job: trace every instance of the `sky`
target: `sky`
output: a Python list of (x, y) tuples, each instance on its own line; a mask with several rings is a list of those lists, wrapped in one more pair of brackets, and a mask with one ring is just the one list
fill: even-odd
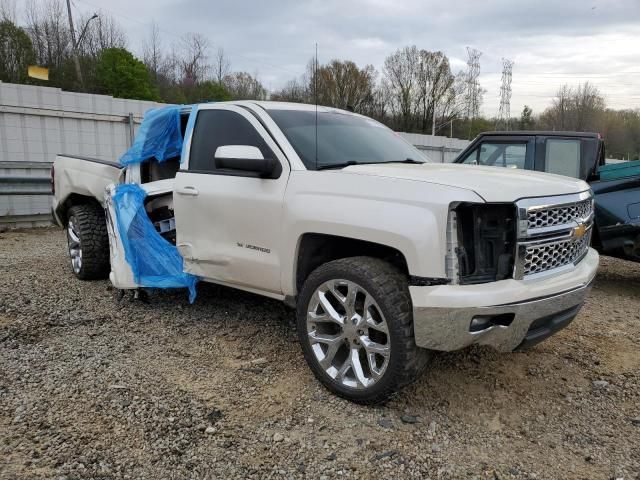
[(152, 21), (159, 26), (166, 49), (177, 42), (180, 36), (190, 32), (202, 33), (210, 39), (212, 55), (218, 47), (223, 47), (232, 62), (232, 69), (256, 73), (269, 90), (279, 89), (291, 78), (299, 76), (314, 53), (316, 41), (320, 63), (336, 58), (353, 60), (360, 66), (371, 63), (381, 76), (385, 56), (409, 44), (431, 51), (441, 50), (449, 57), (454, 73), (467, 69), (467, 45), (480, 50), (480, 84), (486, 90), (481, 112), (490, 117), (498, 113), (502, 58), (514, 60), (511, 105), (511, 117), (519, 116), (525, 104), (533, 108), (535, 115), (547, 107), (558, 88), (564, 83), (574, 85), (587, 81), (597, 85), (611, 108), (640, 108), (640, 0), (309, 0), (72, 0), (76, 11), (87, 13), (98, 10), (114, 15), (127, 34), (130, 49), (140, 55)]

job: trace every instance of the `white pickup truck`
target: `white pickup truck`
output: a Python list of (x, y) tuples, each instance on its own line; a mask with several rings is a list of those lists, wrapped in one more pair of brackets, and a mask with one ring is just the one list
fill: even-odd
[(593, 215), (593, 197), (586, 182), (556, 175), (485, 167), (429, 163), (418, 150), (380, 123), (352, 112), (297, 104), (243, 101), (205, 104), (182, 109), (180, 127), (184, 140), (181, 155), (162, 162), (153, 159), (131, 166), (59, 154), (54, 164), (54, 213), (58, 224), (67, 228), (72, 269), (80, 279), (109, 278), (117, 288), (138, 288), (113, 230), (108, 231), (110, 198), (118, 184), (135, 183), (147, 192), (145, 211), (168, 242), (175, 244), (183, 259), (183, 269), (197, 278), (279, 299), (296, 308), (297, 328), (303, 354), (315, 376), (330, 390), (357, 403), (379, 403), (416, 378), (428, 362), (431, 350), (450, 351), (481, 343), (505, 352), (534, 345), (570, 323), (581, 307), (598, 267), (598, 254), (589, 247)]

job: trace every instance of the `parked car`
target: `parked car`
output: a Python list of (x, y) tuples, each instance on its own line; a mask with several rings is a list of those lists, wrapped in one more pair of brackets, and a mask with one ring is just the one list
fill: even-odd
[(589, 183), (595, 197), (595, 220), (593, 245), (603, 254), (640, 261), (640, 162), (626, 162), (607, 165), (605, 161), (605, 150), (604, 141), (598, 133), (578, 132), (542, 132), (511, 131), (481, 133), (466, 149), (459, 154), (454, 163), (497, 166), (546, 172), (584, 180)]
[[(176, 127), (182, 145), (173, 158), (142, 156), (141, 162), (114, 163), (67, 155), (56, 156), (54, 212), (57, 223), (67, 229), (72, 270), (79, 279), (109, 278), (118, 289), (154, 286), (165, 277), (155, 269), (170, 246), (180, 253), (177, 282), (181, 274), (274, 298), (296, 308), (298, 335), (305, 358), (316, 377), (330, 390), (357, 403), (379, 403), (416, 378), (428, 363), (430, 350), (452, 351), (474, 344), (490, 345), (503, 352), (532, 346), (569, 324), (579, 311), (598, 268), (598, 253), (589, 247), (593, 218), (593, 200), (589, 186), (581, 180), (541, 173), (478, 167), (470, 176), (468, 166), (429, 163), (418, 150), (378, 122), (352, 112), (290, 103), (242, 101), (204, 104), (180, 109), (155, 138), (162, 144)], [(143, 191), (143, 210), (129, 211), (137, 190)], [(151, 140), (153, 127), (148, 113), (141, 128)], [(156, 227), (145, 231), (145, 222)], [(136, 143), (146, 148), (145, 138)]]

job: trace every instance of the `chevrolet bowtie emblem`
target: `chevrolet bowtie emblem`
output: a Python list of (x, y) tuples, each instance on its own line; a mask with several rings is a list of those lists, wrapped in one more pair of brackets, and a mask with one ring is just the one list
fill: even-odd
[(582, 223), (575, 227), (574, 227), (572, 231), (572, 235), (573, 237), (578, 239), (582, 238), (585, 234), (587, 230), (587, 228), (586, 224)]

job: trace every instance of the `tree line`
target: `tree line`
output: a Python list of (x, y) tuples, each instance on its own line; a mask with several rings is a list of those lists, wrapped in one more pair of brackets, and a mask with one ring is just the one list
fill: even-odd
[[(267, 92), (256, 76), (246, 72), (232, 71), (230, 60), (222, 49), (210, 56), (211, 44), (205, 36), (195, 33), (184, 35), (177, 41), (168, 45), (156, 25), (152, 25), (149, 35), (142, 45), (142, 56), (138, 59), (127, 47), (127, 39), (123, 29), (111, 15), (101, 13), (93, 18), (89, 15), (79, 15), (74, 20), (78, 54), (82, 78), (78, 77), (74, 65), (74, 49), (66, 10), (63, 3), (57, 0), (28, 0), (24, 7), (24, 25), (17, 25), (15, 11), (9, 2), (0, 3), (0, 81), (51, 86), (68, 90), (111, 95), (122, 98), (159, 101), (169, 103), (189, 103), (238, 99), (267, 99)], [(30, 65), (48, 67), (50, 80), (44, 81), (28, 77), (27, 72)]]
[(539, 115), (535, 116), (530, 108), (525, 105), (519, 118), (513, 120), (513, 128), (521, 130), (581, 131), (598, 132), (604, 136), (607, 157), (612, 158), (632, 160), (640, 160), (640, 109), (629, 109), (615, 110), (607, 107), (605, 98), (597, 88), (588, 82), (576, 86), (564, 85), (559, 88), (550, 106)]
[[(140, 59), (130, 52), (124, 31), (113, 17), (103, 13), (92, 19), (89, 15), (78, 15), (75, 31), (83, 36), (78, 43), (78, 54), (83, 77), (81, 82), (74, 69), (71, 33), (63, 3), (56, 0), (28, 0), (24, 6), (23, 25), (17, 25), (15, 12), (0, 0), (0, 81), (53, 86), (68, 90), (112, 95), (116, 97), (176, 103), (189, 103), (238, 99), (266, 99), (310, 103), (352, 110), (375, 118), (398, 131), (471, 138), (480, 132), (495, 129), (496, 119), (480, 116), (469, 109), (472, 103), (476, 110), (485, 92), (478, 84), (469, 84), (465, 71), (453, 72), (448, 58), (442, 51), (431, 51), (413, 46), (400, 48), (386, 57), (379, 73), (372, 65), (359, 66), (351, 60), (334, 59), (322, 64), (312, 57), (300, 76), (291, 79), (279, 90), (268, 92), (255, 73), (233, 70), (229, 57), (221, 47), (214, 51), (208, 37), (197, 33), (188, 34), (171, 43), (154, 24), (140, 49)], [(598, 131), (605, 136), (609, 155), (618, 158), (640, 159), (640, 112), (636, 110), (615, 110), (607, 108), (605, 99), (595, 86), (587, 83), (576, 86), (563, 85), (552, 100), (552, 105), (537, 115), (526, 105), (520, 117), (511, 119), (510, 129)], [(27, 77), (28, 65), (38, 65), (49, 68), (49, 82)]]

